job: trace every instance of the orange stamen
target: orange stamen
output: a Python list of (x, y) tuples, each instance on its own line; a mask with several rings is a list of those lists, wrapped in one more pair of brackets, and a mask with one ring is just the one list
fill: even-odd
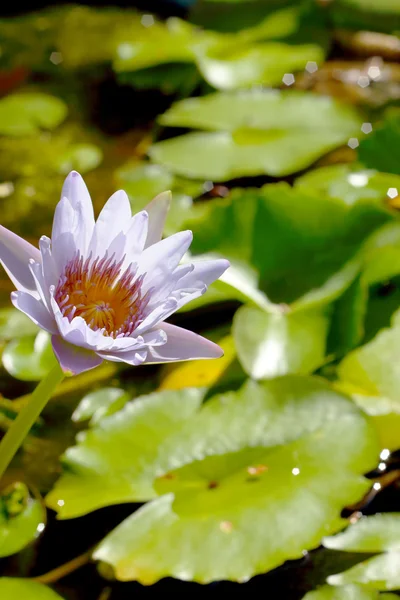
[(91, 255), (84, 261), (82, 256), (78, 254), (68, 263), (56, 289), (55, 298), (63, 315), (70, 320), (78, 316), (82, 317), (92, 330), (102, 330), (104, 335), (114, 337), (130, 335), (143, 318), (143, 311), (149, 300), (148, 294), (142, 297), (141, 290), (144, 274), (135, 279), (136, 272), (131, 264), (120, 277), (124, 257), (119, 263), (114, 260), (114, 255), (108, 258), (107, 254), (101, 259), (97, 258), (92, 262)]

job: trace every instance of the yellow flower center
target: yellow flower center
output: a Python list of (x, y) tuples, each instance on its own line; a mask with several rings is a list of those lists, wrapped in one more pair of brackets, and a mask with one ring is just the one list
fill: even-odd
[(142, 297), (141, 290), (144, 275), (135, 279), (135, 272), (130, 265), (121, 276), (121, 269), (124, 258), (119, 262), (114, 261), (114, 255), (108, 259), (107, 255), (102, 259), (97, 258), (92, 262), (90, 257), (85, 260), (79, 254), (68, 263), (56, 289), (55, 298), (63, 315), (71, 321), (75, 317), (81, 316), (92, 330), (102, 330), (104, 335), (113, 337), (130, 335), (142, 319), (144, 309), (148, 302), (148, 294)]

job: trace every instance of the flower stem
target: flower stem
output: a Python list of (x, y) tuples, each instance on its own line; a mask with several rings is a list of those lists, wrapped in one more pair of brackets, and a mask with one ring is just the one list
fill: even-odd
[(92, 549), (54, 569), (42, 575), (32, 578), (33, 581), (44, 584), (50, 584), (56, 582), (61, 579), (90, 562), (93, 550), (93, 547)]
[(57, 387), (64, 377), (64, 373), (58, 363), (39, 384), (32, 394), (29, 401), (20, 412), (10, 428), (5, 435), (0, 444), (0, 479), (3, 477), (4, 473), (33, 425)]

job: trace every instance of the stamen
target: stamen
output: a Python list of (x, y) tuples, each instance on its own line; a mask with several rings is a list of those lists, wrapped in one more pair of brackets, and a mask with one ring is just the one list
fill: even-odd
[(97, 256), (93, 261), (91, 253), (86, 260), (77, 252), (65, 268), (64, 273), (60, 279), (54, 295), (62, 314), (71, 321), (74, 317), (81, 316), (92, 330), (99, 331), (105, 336), (118, 337), (130, 336), (144, 317), (144, 311), (151, 297), (149, 291), (142, 297), (141, 288), (145, 275), (141, 275), (135, 279), (137, 266), (132, 263), (120, 274), (125, 257), (117, 261), (114, 253), (110, 256), (106, 253), (101, 259)]

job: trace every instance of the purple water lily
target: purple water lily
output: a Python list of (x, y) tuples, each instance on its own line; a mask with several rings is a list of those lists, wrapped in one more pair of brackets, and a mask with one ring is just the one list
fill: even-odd
[(222, 259), (180, 264), (192, 241), (192, 232), (184, 231), (161, 240), (162, 233), (170, 199), (170, 192), (159, 195), (141, 212), (132, 216), (128, 196), (121, 190), (111, 196), (95, 222), (91, 197), (79, 173), (71, 172), (64, 184), (60, 201), (56, 207), (51, 238), (43, 236), (40, 240), (39, 249), (0, 225), (0, 260), (17, 289), (11, 296), (13, 304), (39, 326), (51, 334), (53, 349), (64, 371), (76, 374), (97, 366), (104, 360), (123, 362), (133, 365), (219, 357), (223, 354), (219, 346), (192, 332), (165, 322), (170, 315), (189, 302), (205, 293), (207, 286), (220, 277), (229, 266), (229, 261)]

